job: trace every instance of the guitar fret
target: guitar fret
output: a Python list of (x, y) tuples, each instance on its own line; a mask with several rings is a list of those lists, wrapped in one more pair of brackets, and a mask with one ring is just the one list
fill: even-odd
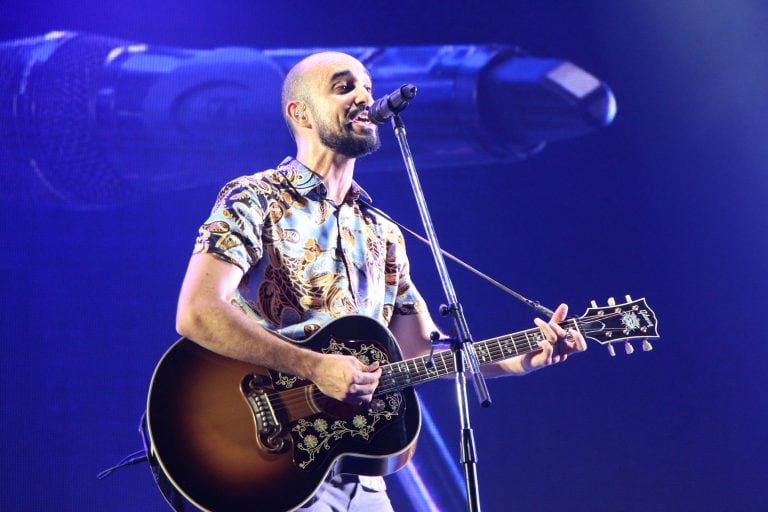
[(437, 355), (439, 356), (443, 366), (443, 375), (450, 373), (449, 368), (446, 362), (445, 357), (445, 356), (448, 351), (439, 352)]
[(417, 382), (418, 381), (424, 380), (424, 374), (428, 372), (426, 365), (426, 360), (422, 358), (413, 360), (414, 366), (414, 374), (417, 378)]
[(437, 362), (433, 354), (431, 367), (427, 365), (428, 358), (422, 358), (422, 362), (428, 377), (433, 378), (439, 376), (439, 372), (437, 366)]
[(456, 363), (453, 352), (448, 351), (444, 354), (447, 358), (447, 371), (450, 373), (454, 373), (456, 370)]
[(389, 385), (388, 392), (390, 388), (395, 390), (398, 386), (395, 370), (391, 364), (387, 366), (387, 370), (389, 378)]
[(408, 373), (407, 361), (399, 363), (399, 369), (404, 378), (404, 381), (409, 384), (411, 383), (411, 378), (409, 372)]
[(519, 355), (527, 352), (526, 351), (524, 345), (526, 341), (524, 334), (512, 334), (507, 337), (507, 344), (511, 351), (513, 351), (515, 355)]
[(493, 361), (493, 360), (486, 344), (482, 343), (483, 344), (477, 343), (479, 344), (475, 344), (476, 352), (478, 358), (478, 362), (485, 363), (489, 363)]
[(439, 362), (435, 356), (441, 355), (438, 353), (433, 355), (431, 367), (429, 364), (429, 357), (425, 356), (418, 359), (422, 367), (419, 372), (419, 381), (431, 380), (441, 375), (437, 365)]
[(505, 349), (504, 345), (502, 345), (500, 336), (499, 338), (495, 338), (496, 344), (498, 345), (499, 353), (500, 353), (502, 357), (505, 353)]
[[(514, 341), (514, 336), (506, 336), (502, 339), (504, 339), (504, 344), (501, 350), (503, 356), (510, 357), (513, 355), (519, 355), (519, 351), (518, 347)], [(501, 343), (499, 340), (500, 345), (501, 347)], [(498, 339), (501, 340), (502, 338)]]
[(385, 387), (394, 386), (395, 382), (392, 369), (390, 365), (386, 365), (383, 371), (381, 379), (383, 386), (381, 387)]
[(526, 341), (531, 352), (532, 351), (537, 347), (538, 347), (538, 342), (536, 338), (536, 334), (533, 334), (533, 344), (529, 335), (530, 331), (525, 331), (524, 333)]
[(483, 361), (483, 363), (489, 363), (493, 362), (498, 359), (493, 353), (490, 346), (487, 342), (478, 342), (477, 344), (485, 354)]

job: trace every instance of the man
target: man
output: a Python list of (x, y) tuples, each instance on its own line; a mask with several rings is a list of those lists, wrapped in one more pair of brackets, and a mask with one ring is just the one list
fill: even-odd
[[(355, 404), (370, 401), (382, 374), (377, 362), (367, 366), (352, 356), (321, 354), (302, 348), (300, 341), (332, 319), (347, 314), (364, 314), (389, 326), (407, 359), (423, 354), (430, 349), (429, 334), (436, 329), (419, 293), (411, 282), (408, 262), (399, 229), (368, 211), (360, 199), (367, 195), (353, 180), (355, 159), (379, 148), (377, 127), (368, 121), (367, 109), (373, 103), (371, 78), (363, 64), (347, 54), (328, 52), (308, 56), (287, 74), (282, 91), (283, 114), (297, 145), (296, 159), (287, 159), (276, 169), (240, 178), (223, 187), (211, 215), (202, 228), (181, 289), (176, 328), (182, 335), (217, 353), (308, 379), (329, 397)], [(391, 510), (382, 479), (340, 475), (324, 483), (306, 510)], [(556, 324), (567, 316), (566, 305), (559, 306), (551, 322), (535, 321), (548, 341), (540, 352), (504, 361), (488, 369), (488, 375), (523, 374), (548, 365), (586, 348), (584, 340), (577, 331), (567, 333)], [(275, 331), (298, 342), (293, 344), (273, 335)]]

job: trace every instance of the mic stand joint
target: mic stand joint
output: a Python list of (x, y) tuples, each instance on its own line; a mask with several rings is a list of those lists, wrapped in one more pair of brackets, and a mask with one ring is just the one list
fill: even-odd
[(432, 331), (430, 334), (430, 351), (428, 359), (425, 365), (429, 369), (434, 368), (434, 349), (436, 344), (445, 342), (450, 341), (441, 339), (441, 334), (437, 331)]

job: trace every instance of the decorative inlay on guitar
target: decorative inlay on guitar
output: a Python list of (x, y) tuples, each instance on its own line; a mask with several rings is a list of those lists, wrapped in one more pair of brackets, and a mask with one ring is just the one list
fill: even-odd
[[(294, 510), (308, 500), (330, 472), (376, 475), (390, 474), (406, 464), (414, 452), (421, 421), (418, 401), (412, 386), (456, 372), (451, 350), (434, 352), (432, 365), (427, 356), (404, 360), (390, 331), (369, 317), (351, 315), (334, 320), (303, 343), (318, 352), (353, 355), (366, 364), (379, 360), (383, 373), (371, 404), (356, 407), (324, 396), (311, 381), (220, 356), (184, 338), (175, 343), (159, 362), (150, 384), (145, 431), (150, 443), (150, 459), (158, 486), (174, 510), (244, 511), (257, 510), (266, 512)], [(566, 320), (561, 327), (578, 330), (586, 337), (605, 345), (634, 338), (658, 338), (656, 316), (643, 299), (632, 301), (627, 297), (628, 303), (600, 308), (593, 304), (581, 317)], [(473, 343), (481, 366), (538, 350), (542, 335), (537, 328)]]

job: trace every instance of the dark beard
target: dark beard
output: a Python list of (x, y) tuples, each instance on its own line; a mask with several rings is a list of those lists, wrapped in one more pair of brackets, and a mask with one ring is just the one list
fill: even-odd
[(318, 126), (318, 135), (323, 145), (336, 152), (350, 158), (358, 158), (372, 153), (379, 149), (381, 144), (375, 126), (373, 131), (364, 135), (358, 135), (351, 132), (351, 125), (346, 125), (342, 128), (346, 133), (336, 133), (331, 130), (324, 123)]

